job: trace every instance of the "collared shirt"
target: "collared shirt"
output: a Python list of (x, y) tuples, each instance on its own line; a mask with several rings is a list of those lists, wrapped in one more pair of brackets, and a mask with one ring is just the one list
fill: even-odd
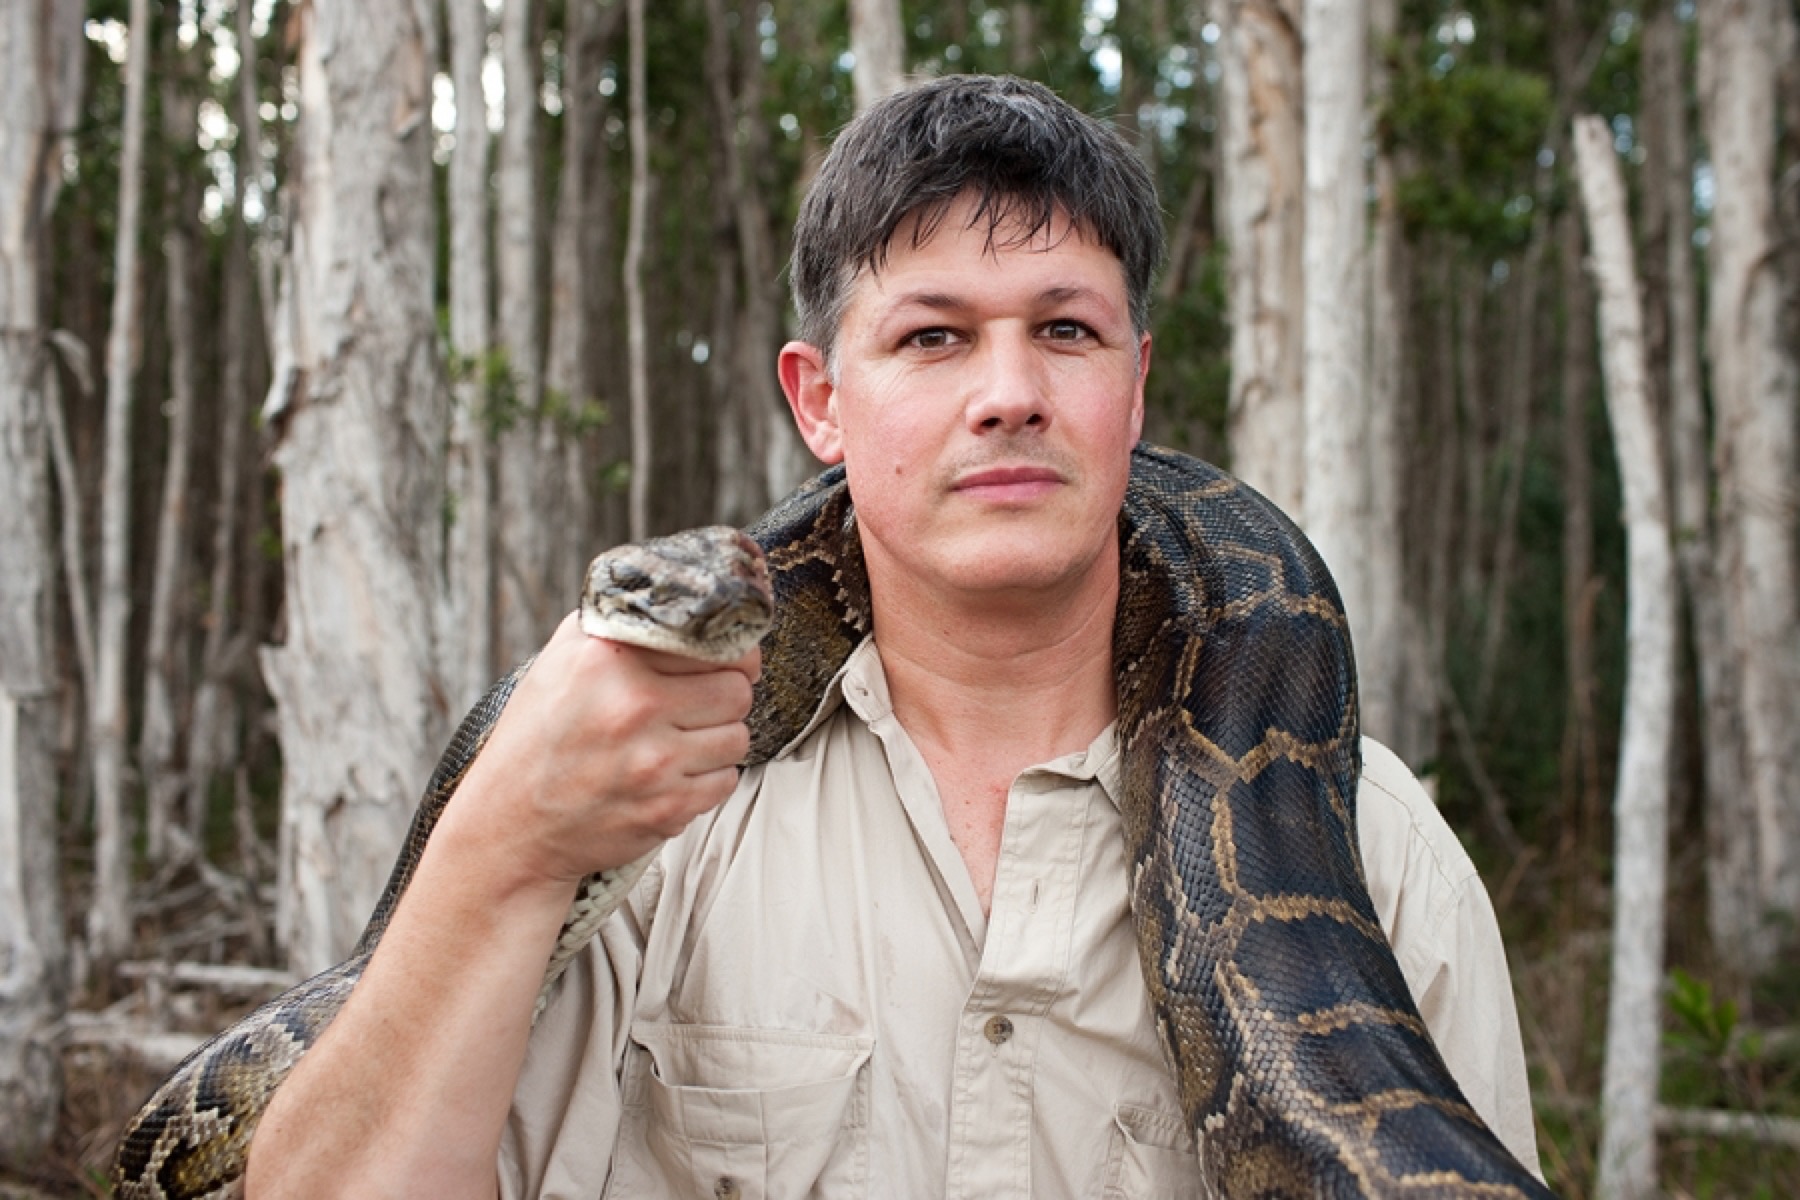
[[(533, 1033), (501, 1151), (502, 1192), (508, 1197), (976, 1197), (980, 1199), (1199, 1196), (1201, 1170), (1153, 1024), (1129, 915), (1117, 748), (1110, 727), (1082, 751), (1021, 772), (1010, 790), (990, 912), (984, 914), (922, 756), (896, 720), (873, 642), (865, 642), (839, 674), (808, 731), (773, 762), (745, 771), (732, 798), (667, 844), (626, 903), (573, 965)], [(1537, 1164), (1523, 1056), (1505, 959), (1492, 909), (1468, 857), (1403, 763), (1367, 739), (1357, 821), (1373, 898), (1425, 1020), (1469, 1100), (1523, 1162)]]

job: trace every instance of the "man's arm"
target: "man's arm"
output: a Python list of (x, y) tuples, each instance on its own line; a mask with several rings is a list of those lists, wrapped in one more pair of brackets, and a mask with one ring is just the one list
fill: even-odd
[(247, 1183), (250, 1196), (379, 1195), (493, 1196), (497, 1150), (528, 1039), (534, 1002), (554, 940), (581, 877), (640, 858), (730, 795), (749, 738), (743, 723), (759, 661), (755, 652), (724, 669), (585, 637), (566, 619), (528, 672), (436, 828), (405, 897), (344, 1009), (275, 1095), (253, 1141)]

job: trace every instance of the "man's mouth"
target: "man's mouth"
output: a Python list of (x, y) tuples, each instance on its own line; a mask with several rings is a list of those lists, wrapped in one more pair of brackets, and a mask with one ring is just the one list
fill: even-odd
[(1061, 486), (1063, 482), (1061, 474), (1052, 468), (1034, 465), (988, 467), (971, 472), (956, 479), (951, 490), (991, 501), (1014, 502), (1035, 499)]

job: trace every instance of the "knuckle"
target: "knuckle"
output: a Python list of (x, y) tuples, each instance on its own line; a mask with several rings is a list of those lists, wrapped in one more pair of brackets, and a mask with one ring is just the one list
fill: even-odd
[(666, 747), (639, 742), (625, 757), (621, 771), (621, 781), (630, 792), (645, 793), (661, 790), (674, 768), (674, 756)]

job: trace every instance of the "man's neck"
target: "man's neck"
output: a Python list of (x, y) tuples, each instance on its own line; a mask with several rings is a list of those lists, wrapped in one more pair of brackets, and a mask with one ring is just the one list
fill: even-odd
[(1116, 715), (1111, 653), (1117, 594), (1116, 574), (1103, 574), (1074, 594), (1054, 597), (938, 597), (877, 590), (874, 596), (877, 639), (897, 719), (932, 758), (943, 756), (1017, 770), (1086, 747)]

